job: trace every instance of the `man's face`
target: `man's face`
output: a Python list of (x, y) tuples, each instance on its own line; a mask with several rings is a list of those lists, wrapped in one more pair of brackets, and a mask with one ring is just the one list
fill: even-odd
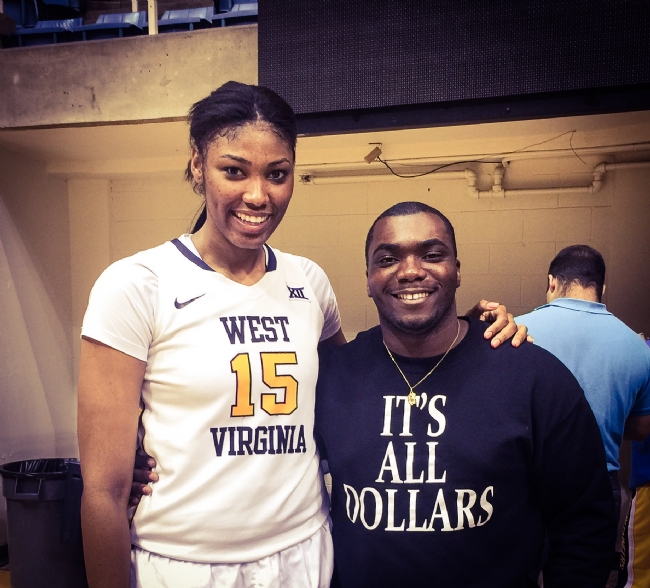
[(456, 317), (455, 293), (460, 284), (460, 264), (454, 255), (451, 239), (441, 219), (429, 213), (422, 212), (414, 215), (387, 217), (376, 223), (368, 255), (367, 290), (377, 307), (382, 325), (405, 334), (417, 335), (430, 333), (442, 319), (451, 313)]

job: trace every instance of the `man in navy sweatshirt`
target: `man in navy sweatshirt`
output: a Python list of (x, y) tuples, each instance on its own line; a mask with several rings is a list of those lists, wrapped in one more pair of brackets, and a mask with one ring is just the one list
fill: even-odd
[[(615, 519), (604, 448), (594, 416), (577, 381), (560, 361), (536, 345), (492, 349), (474, 319), (457, 319), (455, 293), (461, 282), (453, 227), (439, 211), (420, 203), (401, 203), (385, 211), (371, 227), (366, 244), (368, 294), (377, 306), (381, 325), (361, 333), (349, 344), (323, 351), (317, 392), (316, 431), (322, 457), (328, 460), (332, 478), (332, 516), (336, 571), (332, 586), (363, 587), (521, 588), (535, 585), (542, 564), (545, 588), (602, 588), (607, 580), (614, 543)], [(547, 536), (548, 554), (542, 557)]]

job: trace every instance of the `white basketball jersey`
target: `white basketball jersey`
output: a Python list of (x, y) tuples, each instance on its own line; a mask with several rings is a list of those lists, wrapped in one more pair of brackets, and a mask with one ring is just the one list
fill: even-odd
[(327, 515), (328, 503), (318, 470), (319, 462), (313, 438), (314, 398), (318, 370), (317, 343), (335, 333), (341, 325), (334, 296), (324, 273), (314, 262), (267, 248), (267, 272), (258, 283), (245, 287), (212, 270), (198, 256), (187, 235), (173, 241), (117, 262), (107, 269), (94, 286), (81, 334), (147, 362), (142, 392), (143, 412), (141, 422), (144, 449), (157, 460), (160, 479), (150, 497), (143, 497), (132, 523), (132, 542), (146, 550), (177, 559), (214, 563), (254, 561), (303, 541), (316, 532)]

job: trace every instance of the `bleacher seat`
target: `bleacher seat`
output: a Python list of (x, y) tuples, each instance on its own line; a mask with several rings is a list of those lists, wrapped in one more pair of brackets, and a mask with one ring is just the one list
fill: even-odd
[(99, 16), (95, 24), (78, 25), (73, 27), (73, 31), (75, 35), (75, 40), (84, 40), (115, 38), (142, 34), (147, 23), (147, 11), (141, 11), (135, 12), (115, 14), (103, 14)]
[(16, 24), (17, 29), (34, 27), (38, 20), (38, 11), (36, 3), (36, 0), (4, 0), (4, 11)]
[[(85, 6), (86, 0), (4, 0), (5, 11), (16, 24), (16, 30), (10, 34), (5, 33), (1, 46), (28, 46), (71, 41), (116, 38), (146, 33), (148, 28), (147, 11), (103, 14), (99, 15), (96, 22), (91, 24), (84, 24), (81, 17), (38, 20), (44, 6), (72, 10), (79, 10)], [(257, 22), (258, 3), (239, 0), (215, 0), (215, 4), (221, 12), (216, 12), (214, 6), (187, 9), (167, 10), (158, 21), (158, 29), (160, 33), (189, 31), (216, 26), (227, 26)]]
[(39, 16), (39, 20), (71, 19), (79, 17), (84, 15), (86, 11), (86, 0), (37, 0)]
[(18, 38), (18, 46), (26, 46), (39, 45), (70, 41), (72, 38), (72, 31), (73, 27), (82, 24), (83, 19), (81, 17), (73, 19), (49, 20), (38, 21), (34, 27), (17, 29), (11, 36)]
[(219, 27), (253, 23), (257, 22), (258, 12), (258, 2), (235, 2), (230, 11), (218, 13), (213, 16), (213, 26)]
[(215, 7), (218, 3), (218, 12), (228, 12), (232, 9), (234, 2), (234, 0), (215, 0)]
[(158, 22), (158, 29), (160, 33), (171, 32), (178, 32), (211, 27), (214, 13), (214, 6), (209, 7), (173, 10), (166, 11)]

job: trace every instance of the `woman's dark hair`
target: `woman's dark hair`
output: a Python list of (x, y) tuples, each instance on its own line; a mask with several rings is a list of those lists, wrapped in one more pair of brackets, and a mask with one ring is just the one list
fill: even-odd
[[(224, 136), (249, 123), (262, 122), (269, 124), (278, 137), (290, 147), (295, 158), (295, 153), (297, 138), (297, 129), (295, 115), (289, 104), (276, 93), (265, 87), (229, 81), (218, 88), (205, 98), (195, 103), (190, 109), (188, 116), (191, 146), (197, 149), (202, 158), (206, 156), (209, 144), (218, 136)], [(185, 178), (197, 193), (201, 193), (201, 186), (197, 185), (192, 175), (189, 161), (185, 173)], [(206, 222), (205, 204), (191, 232), (195, 233)]]
[(556, 278), (560, 287), (564, 291), (573, 283), (578, 283), (583, 289), (594, 287), (599, 302), (602, 297), (606, 268), (603, 257), (598, 251), (587, 245), (574, 245), (562, 249), (550, 263), (548, 273)]

